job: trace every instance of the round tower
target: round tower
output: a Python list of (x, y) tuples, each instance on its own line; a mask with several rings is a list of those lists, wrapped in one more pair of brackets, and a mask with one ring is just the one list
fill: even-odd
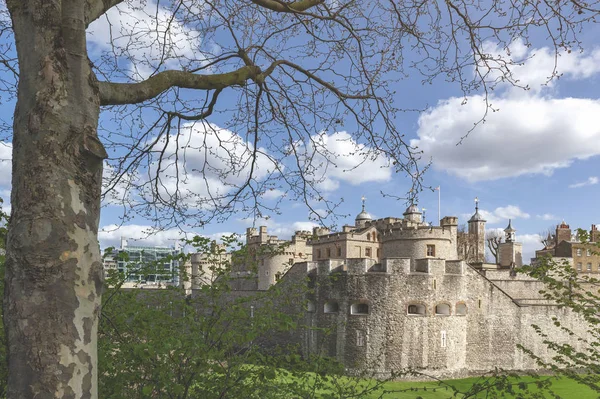
[(477, 196), (475, 199), (475, 212), (468, 222), (468, 230), (469, 238), (473, 244), (474, 248), (474, 262), (485, 262), (485, 221), (479, 212), (478, 206), (479, 201)]

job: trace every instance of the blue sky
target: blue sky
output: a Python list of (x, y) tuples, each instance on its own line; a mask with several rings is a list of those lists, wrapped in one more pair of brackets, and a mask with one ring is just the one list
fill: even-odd
[[(560, 53), (556, 60), (559, 77), (549, 81), (555, 59), (553, 51), (545, 46), (542, 39), (529, 48), (518, 38), (510, 46), (511, 57), (524, 63), (511, 71), (528, 90), (500, 84), (488, 97), (494, 109), (465, 139), (461, 139), (485, 113), (484, 99), (476, 93), (465, 98), (454, 85), (441, 81), (425, 86), (418, 75), (405, 80), (396, 97), (398, 104), (426, 110), (399, 114), (396, 121), (407, 138), (422, 151), (423, 165), (431, 160), (432, 165), (424, 177), (424, 185), (431, 187), (441, 186), (441, 216), (456, 215), (463, 224), (474, 211), (474, 198), (478, 196), (488, 229), (504, 228), (511, 217), (519, 239), (524, 245), (524, 258), (528, 259), (540, 246), (538, 234), (564, 219), (573, 228), (580, 227), (588, 229), (592, 223), (600, 224), (598, 201), (600, 194), (600, 32), (596, 25), (583, 32), (585, 52)], [(340, 216), (329, 221), (338, 225), (351, 224), (361, 207), (361, 197), (366, 196), (366, 208), (374, 217), (401, 216), (407, 205), (404, 201), (382, 196), (381, 192), (404, 197), (411, 183), (405, 176), (396, 174), (388, 167), (385, 159), (363, 161), (351, 153), (356, 144), (341, 130), (324, 132), (322, 138), (337, 155), (337, 168), (328, 170), (320, 187), (324, 197), (335, 202), (342, 200), (337, 212)], [(244, 233), (248, 226), (267, 225), (271, 234), (288, 239), (295, 230), (308, 229), (315, 225), (304, 205), (283, 200), (279, 212), (264, 219), (254, 220), (234, 215), (226, 222), (208, 225), (191, 231), (216, 238), (223, 233)], [(100, 238), (102, 247), (118, 244), (121, 236), (151, 245), (170, 245), (182, 234), (175, 229), (160, 231), (148, 237), (144, 233), (156, 231), (152, 223), (140, 217), (133, 218), (119, 227), (122, 210), (118, 203), (107, 202), (102, 212)], [(0, 146), (1, 167), (0, 188), (2, 197), (7, 199), (10, 191), (10, 145)], [(106, 21), (99, 21), (90, 28), (89, 45), (93, 53), (106, 49)], [(427, 209), (426, 220), (437, 223), (438, 193), (430, 190), (419, 193), (419, 206)], [(210, 122), (236, 143), (238, 133), (221, 129), (226, 122), (217, 118)], [(274, 189), (262, 198), (267, 205), (286, 193)], [(148, 73), (141, 67), (123, 63), (131, 75), (143, 76)], [(189, 33), (183, 24), (174, 23), (174, 40)], [(113, 29), (119, 29), (114, 23), (119, 19), (123, 29), (128, 14), (113, 13), (112, 17)], [(486, 52), (506, 56), (507, 51), (489, 42)], [(2, 108), (4, 120), (9, 120), (12, 106), (6, 103)], [(206, 137), (206, 133), (190, 130), (182, 135)], [(191, 44), (179, 49), (186, 54), (197, 52)], [(311, 204), (318, 211), (320, 203)]]

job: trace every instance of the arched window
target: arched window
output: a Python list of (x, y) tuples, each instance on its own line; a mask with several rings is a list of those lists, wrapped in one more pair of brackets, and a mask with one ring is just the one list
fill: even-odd
[(324, 306), (324, 313), (335, 313), (339, 312), (339, 306), (337, 302), (338, 301), (332, 300), (328, 301), (327, 301)]
[(466, 304), (461, 302), (456, 304), (456, 315), (466, 315), (467, 313), (467, 308)]
[(373, 241), (377, 241), (377, 235), (375, 232), (373, 235)]
[(314, 301), (310, 301), (309, 299), (306, 304), (306, 311), (310, 313), (314, 313), (316, 311), (316, 307)]
[(443, 303), (442, 304), (438, 304), (435, 308), (435, 314), (438, 315), (450, 315), (451, 313), (450, 309), (450, 305)]
[(408, 315), (425, 315), (426, 313), (426, 308), (424, 305), (420, 304), (409, 304), (407, 310)]
[(371, 235), (369, 232), (367, 235), (367, 240), (370, 241), (371, 239)]
[(351, 314), (354, 315), (367, 315), (369, 312), (369, 305), (366, 303), (355, 303), (351, 305)]

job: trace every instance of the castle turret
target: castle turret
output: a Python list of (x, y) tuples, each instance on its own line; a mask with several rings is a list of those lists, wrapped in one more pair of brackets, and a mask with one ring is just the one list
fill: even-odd
[(509, 223), (507, 227), (504, 231), (506, 235), (504, 243), (500, 243), (498, 247), (499, 259), (499, 263), (501, 267), (522, 267), (522, 244), (515, 241), (515, 234), (516, 230), (512, 227), (512, 223), (509, 218)]
[(468, 232), (470, 241), (474, 244), (474, 256), (473, 261), (476, 263), (485, 261), (485, 227), (486, 219), (485, 221), (479, 212), (478, 207), (479, 200), (476, 196), (475, 201), (475, 212), (468, 222)]
[(512, 219), (509, 219), (509, 223), (506, 229), (504, 230), (505, 234), (505, 241), (508, 242), (514, 242), (515, 240), (515, 234), (516, 230), (512, 227), (511, 220)]
[(422, 214), (419, 210), (418, 206), (413, 203), (406, 210), (403, 214), (405, 220), (418, 224), (422, 222)]
[(366, 212), (365, 207), (365, 197), (361, 197), (362, 203), (362, 209), (360, 213), (356, 216), (355, 222), (355, 226), (358, 227), (363, 227), (367, 224), (366, 223), (371, 221), (372, 219), (370, 214)]
[(564, 220), (563, 220), (561, 224), (557, 226), (556, 231), (555, 240), (556, 238), (555, 245), (555, 246), (562, 242), (563, 241), (570, 241), (571, 239), (571, 231), (570, 226), (566, 224)]

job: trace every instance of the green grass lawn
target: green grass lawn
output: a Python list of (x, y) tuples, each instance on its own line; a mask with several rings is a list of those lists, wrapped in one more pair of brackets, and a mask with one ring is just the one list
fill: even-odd
[[(532, 377), (512, 377), (506, 380), (494, 380), (490, 378), (470, 378), (444, 381), (440, 383), (433, 382), (396, 381), (384, 383), (383, 389), (371, 394), (369, 398), (380, 398), (385, 399), (400, 398), (415, 399), (419, 397), (423, 399), (462, 398), (468, 397), (477, 398), (514, 398), (529, 397), (533, 393), (545, 392), (543, 397), (554, 398), (551, 392), (565, 399), (597, 399), (600, 395), (587, 387), (567, 378), (543, 377), (538, 379), (551, 383), (547, 390), (540, 390), (536, 385), (537, 380)], [(474, 393), (466, 396), (461, 393), (469, 392), (475, 384), (482, 386), (486, 384), (495, 385), (495, 382), (500, 382), (504, 388), (493, 394), (488, 390), (482, 391), (478, 396)], [(508, 383), (512, 387), (513, 394), (508, 392)], [(452, 387), (461, 392), (456, 394)]]

